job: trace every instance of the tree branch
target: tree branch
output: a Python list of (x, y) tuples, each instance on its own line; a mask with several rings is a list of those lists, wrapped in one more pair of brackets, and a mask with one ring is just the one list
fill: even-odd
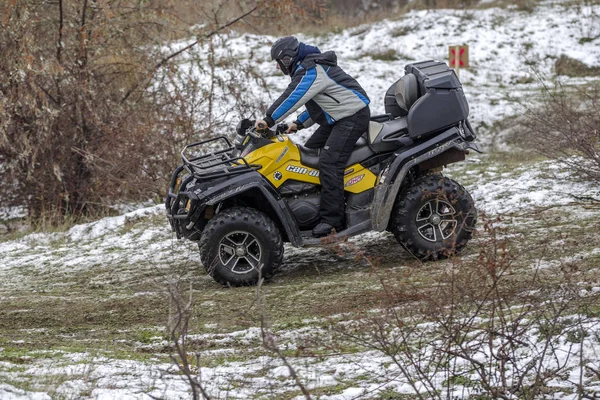
[(61, 56), (62, 50), (63, 26), (63, 0), (58, 0), (59, 6), (59, 27), (58, 31), (57, 52), (57, 60), (60, 65), (62, 61), (62, 54)]
[[(242, 15), (234, 19), (206, 34), (189, 45), (161, 59), (152, 69), (148, 78), (149, 81), (158, 70), (172, 59), (192, 48), (202, 41), (211, 37), (253, 13), (260, 7), (257, 5)], [(140, 79), (138, 79), (130, 88), (120, 102), (122, 105), (140, 85)]]

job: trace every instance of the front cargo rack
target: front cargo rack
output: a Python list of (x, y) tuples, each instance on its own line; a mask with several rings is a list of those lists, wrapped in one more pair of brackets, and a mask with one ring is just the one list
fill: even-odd
[[(183, 167), (187, 169), (189, 173), (194, 175), (198, 178), (206, 179), (207, 178), (213, 178), (226, 175), (233, 175), (245, 172), (249, 169), (256, 170), (262, 167), (256, 164), (249, 164), (242, 156), (232, 156), (235, 148), (225, 136), (220, 136), (215, 138), (209, 139), (188, 145), (182, 150), (181, 155), (183, 162)], [(191, 158), (187, 158), (185, 154), (188, 150), (196, 147), (218, 142), (223, 141), (226, 147), (220, 150), (210, 152)]]
[[(182, 150), (181, 155), (183, 163), (173, 172), (165, 204), (168, 212), (173, 217), (178, 214), (178, 207), (183, 197), (196, 197), (191, 193), (185, 196), (179, 193), (180, 188), (186, 188), (187, 184), (193, 180), (199, 181), (203, 181), (240, 174), (250, 171), (260, 169), (262, 165), (254, 164), (249, 164), (243, 157), (234, 155), (236, 149), (225, 136), (221, 136), (209, 139), (188, 145)], [(219, 150), (208, 152), (198, 156), (186, 156), (186, 152), (193, 148), (202, 146), (218, 144), (216, 143), (221, 142), (226, 146)], [(184, 170), (188, 172), (187, 177), (183, 178), (179, 176)]]

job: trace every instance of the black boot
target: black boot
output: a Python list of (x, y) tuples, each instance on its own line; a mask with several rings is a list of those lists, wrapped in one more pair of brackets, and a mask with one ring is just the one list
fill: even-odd
[(330, 234), (331, 234), (334, 229), (338, 232), (341, 230), (328, 223), (324, 222), (320, 222), (312, 231), (312, 235), (317, 238), (326, 236)]

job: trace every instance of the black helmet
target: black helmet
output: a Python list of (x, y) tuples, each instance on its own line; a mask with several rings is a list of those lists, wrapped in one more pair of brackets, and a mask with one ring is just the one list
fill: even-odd
[(299, 42), (297, 38), (292, 36), (289, 36), (278, 39), (271, 48), (271, 56), (272, 60), (276, 60), (284, 74), (288, 75), (292, 74), (290, 68), (296, 60), (298, 54)]

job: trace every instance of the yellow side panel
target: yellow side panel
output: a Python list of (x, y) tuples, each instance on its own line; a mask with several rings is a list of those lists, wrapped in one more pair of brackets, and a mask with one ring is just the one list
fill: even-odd
[(377, 177), (377, 176), (368, 169), (359, 164), (354, 164), (354, 165), (347, 167), (345, 171), (344, 182), (344, 190), (353, 193), (360, 193), (370, 189), (374, 187)]
[[(262, 147), (245, 156), (245, 158), (249, 164), (258, 164), (262, 166), (258, 171), (274, 186), (278, 188), (289, 179), (293, 180), (315, 184), (320, 184), (319, 175), (319, 170), (301, 164), (299, 151), (297, 147), (285, 134), (282, 142), (276, 139), (273, 140), (273, 144)], [(358, 163), (346, 168), (344, 178), (344, 190), (353, 193), (360, 193), (374, 187), (377, 177), (369, 170)]]
[(270, 178), (276, 180), (275, 186), (279, 186), (288, 179), (320, 185), (319, 174), (319, 170), (302, 165), (300, 161), (290, 160), (279, 169), (272, 174)]
[(253, 151), (244, 157), (249, 164), (258, 164), (263, 167), (258, 172), (266, 176), (275, 169), (276, 169), (289, 160), (290, 158), (300, 160), (299, 152), (296, 146), (284, 135), (284, 141), (281, 142), (274, 138), (272, 144), (267, 145)]

